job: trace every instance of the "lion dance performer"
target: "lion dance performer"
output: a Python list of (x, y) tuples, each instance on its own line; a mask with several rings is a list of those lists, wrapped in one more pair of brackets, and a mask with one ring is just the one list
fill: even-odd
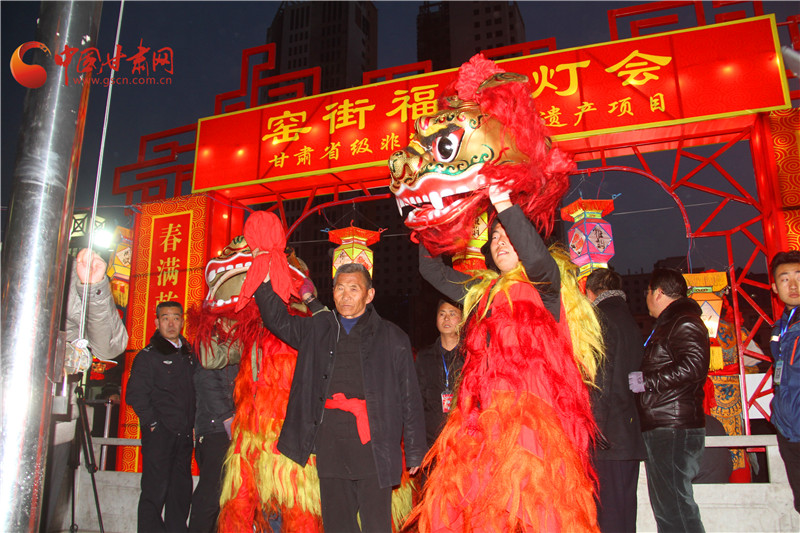
[[(235, 415), (231, 430), (232, 443), (226, 457), (223, 477), (219, 531), (233, 532), (244, 531), (272, 531), (267, 518), (280, 515), (283, 529), (287, 531), (314, 532), (321, 530), (318, 484), (314, 464), (301, 468), (274, 450), (284, 414), (297, 353), (269, 333), (263, 326), (257, 306), (252, 301), (237, 312), (238, 295), (253, 258), (245, 238), (239, 235), (223, 251), (206, 265), (206, 278), (209, 288), (202, 310), (192, 313), (191, 322), (197, 328), (195, 338), (202, 365), (207, 368), (220, 368), (229, 363), (241, 363), (234, 389)], [(299, 286), (308, 274), (304, 263), (289, 253), (294, 283)], [(307, 309), (298, 300), (288, 304), (293, 313), (308, 314)]]
[[(425, 466), (432, 467), (419, 504), (413, 511), (405, 528), (423, 531), (596, 531), (593, 474), (588, 454), (595, 430), (586, 382), (593, 380), (601, 347), (599, 326), (587, 300), (581, 294), (566, 254), (556, 251), (551, 256), (536, 229), (550, 233), (555, 209), (566, 190), (572, 162), (559, 150), (551, 148), (525, 77), (505, 72), (479, 54), (460, 67), (458, 76), (439, 99), (440, 113), (419, 118), (411, 145), (391, 157), (392, 189), (400, 205), (414, 208), (405, 220), (420, 241), (420, 270), (424, 277), (446, 295), (465, 304), (464, 366), (456, 403), (440, 436), (425, 459)], [(476, 216), (488, 209), (492, 214), (488, 262), (490, 269), (463, 273), (445, 265), (440, 255), (460, 253), (469, 241)]]
[[(238, 236), (215, 258), (206, 265), (206, 277), (209, 290), (202, 308), (193, 310), (190, 320), (202, 366), (213, 369), (238, 362), (240, 366), (234, 389), (235, 414), (231, 432), (232, 440), (226, 457), (222, 480), (221, 509), (217, 530), (227, 533), (262, 531), (273, 531), (272, 525), (280, 523), (280, 531), (295, 533), (314, 533), (322, 531), (319, 485), (314, 455), (303, 468), (279, 453), (276, 446), (285, 415), (297, 352), (279, 340), (264, 327), (255, 301), (249, 301), (237, 312), (238, 297), (247, 273), (253, 262), (253, 256), (244, 236)], [(399, 525), (411, 508), (412, 487), (406, 474), (401, 485), (393, 491), (392, 508), (394, 525)], [(293, 287), (298, 292), (308, 278), (308, 268), (288, 247), (287, 255)], [(312, 314), (299, 298), (292, 297), (287, 304), (291, 313), (303, 316)], [(271, 516), (279, 519), (270, 524)]]

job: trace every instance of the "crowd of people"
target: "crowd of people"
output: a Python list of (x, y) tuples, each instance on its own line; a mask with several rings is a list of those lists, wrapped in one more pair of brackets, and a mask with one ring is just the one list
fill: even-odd
[[(549, 342), (568, 347), (561, 320), (560, 272), (536, 231), (503, 191), (492, 191), (492, 202), (498, 214), (491, 228), (484, 277), (460, 273), (420, 247), (420, 273), (443, 294), (434, 314), (439, 338), (414, 354), (408, 336), (371, 306), (375, 292), (369, 272), (360, 263), (342, 265), (333, 277), (333, 310), (317, 301), (312, 283), (304, 284), (303, 299), (313, 313), (305, 317), (290, 315), (268, 275), (255, 294), (265, 327), (299, 352), (278, 450), (301, 466), (315, 453), (325, 531), (391, 531), (391, 492), (405, 470), (420, 477), (421, 503), (412, 511), (407, 529), (495, 527), (508, 517), (508, 497), (519, 497), (521, 524), (549, 530), (560, 524), (554, 516), (569, 517), (572, 528), (606, 531), (636, 531), (639, 464), (644, 461), (651, 504), (659, 531), (704, 531), (692, 485), (702, 466), (707, 416), (704, 410), (704, 391), (709, 365), (710, 342), (698, 303), (687, 297), (687, 284), (680, 271), (654, 269), (646, 293), (647, 307), (656, 324), (644, 340), (626, 302), (620, 276), (610, 269), (596, 269), (586, 279), (586, 297), (593, 303), (602, 327), (605, 354), (592, 387), (584, 383), (576, 368), (557, 368), (557, 374), (503, 366), (502, 353), (532, 349), (519, 343), (531, 337), (507, 326), (524, 313), (536, 316)], [(219, 510), (220, 479), (234, 415), (233, 384), (239, 365), (211, 370), (203, 368), (183, 332), (184, 311), (180, 302), (161, 302), (155, 310), (156, 333), (134, 359), (125, 397), (140, 419), (143, 465), (138, 516), (138, 531), (214, 531)], [(772, 289), (786, 307), (773, 329), (771, 348), (774, 362), (772, 417), (797, 510), (800, 499), (800, 320), (800, 251), (777, 253), (770, 266)], [(85, 253), (79, 260), (72, 284), (91, 284), (93, 299), (87, 314), (90, 347), (105, 356), (123, 348), (118, 314), (111, 315), (102, 262), (87, 270)], [(552, 475), (570, 480), (572, 503), (541, 503), (524, 483), (511, 487), (509, 468), (537, 478), (553, 442), (571, 443), (578, 451)], [(576, 409), (560, 411), (547, 379), (590, 397), (591, 413)], [(520, 402), (545, 414), (532, 421), (514, 407)], [(201, 471), (196, 490), (192, 488), (191, 464), (193, 448)], [(524, 392), (508, 397), (503, 388)], [(474, 437), (491, 434), (491, 443)], [(490, 391), (483, 386), (489, 379), (495, 384)]]

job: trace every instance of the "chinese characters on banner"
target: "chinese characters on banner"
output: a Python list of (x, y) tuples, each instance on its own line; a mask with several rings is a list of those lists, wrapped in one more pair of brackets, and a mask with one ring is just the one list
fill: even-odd
[[(556, 140), (583, 138), (603, 133), (634, 130), (779, 109), (791, 105), (781, 63), (773, 15), (762, 17), (514, 59), (499, 62), (505, 70), (527, 75), (540, 113)], [(199, 121), (193, 192), (278, 182), (278, 181), (385, 165), (391, 153), (407, 144), (417, 118), (437, 111), (437, 95), (456, 77), (453, 69), (294, 100), (203, 119)]]

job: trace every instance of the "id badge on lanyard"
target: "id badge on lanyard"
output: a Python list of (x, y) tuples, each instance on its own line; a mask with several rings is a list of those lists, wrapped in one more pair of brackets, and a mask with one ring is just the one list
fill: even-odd
[(445, 358), (443, 350), (442, 353), (442, 357), (443, 365), (445, 376), (445, 388), (441, 394), (442, 408), (442, 412), (446, 414), (450, 412), (452, 402), (453, 398), (453, 392), (449, 386), (449, 370)]
[(446, 414), (450, 412), (452, 402), (453, 398), (453, 393), (450, 389), (446, 389), (441, 393), (442, 407), (442, 412)]
[[(778, 359), (775, 363), (774, 367), (773, 378), (773, 385), (780, 385), (784, 363), (783, 359)], [(794, 314), (797, 308), (795, 306), (790, 313), (785, 323), (781, 329), (779, 342), (783, 340), (783, 337), (790, 325)]]
[(780, 385), (782, 372), (783, 368), (783, 360), (779, 360), (775, 362), (773, 377), (773, 385)]

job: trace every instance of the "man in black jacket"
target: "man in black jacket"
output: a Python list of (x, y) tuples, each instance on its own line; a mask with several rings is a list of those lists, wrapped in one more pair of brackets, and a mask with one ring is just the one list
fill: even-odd
[(645, 343), (645, 353), (641, 371), (630, 373), (629, 380), (631, 390), (636, 393), (641, 425), (647, 452), (646, 467), (649, 495), (659, 532), (675, 531), (690, 532), (704, 531), (698, 507), (693, 497), (692, 480), (698, 472), (705, 441), (704, 386), (707, 377), (710, 355), (708, 331), (701, 319), (701, 309), (695, 301), (686, 297), (687, 287), (685, 280), (678, 271), (670, 269), (655, 269), (646, 292), (646, 300), (649, 312), (656, 320), (653, 330)]
[[(257, 289), (256, 298), (266, 327), (279, 338), (299, 351), (284, 422), (277, 447), (281, 453), (303, 466), (314, 452), (319, 476), (323, 524), (327, 532), (391, 532), (391, 491), (401, 480), (403, 462), (402, 439), (405, 449), (406, 465), (412, 475), (416, 473), (426, 450), (423, 410), (409, 339), (397, 326), (381, 318), (371, 304), (375, 292), (368, 271), (360, 264), (345, 264), (338, 268), (333, 282), (336, 312), (324, 309), (309, 317), (291, 316), (268, 280)], [(312, 310), (322, 307), (307, 293), (302, 295)]]
[(602, 267), (593, 271), (586, 279), (586, 294), (596, 307), (603, 330), (605, 357), (596, 377), (596, 388), (590, 389), (592, 397), (592, 409), (599, 431), (593, 458), (598, 478), (597, 511), (600, 530), (604, 533), (624, 531), (633, 533), (636, 529), (637, 503), (637, 490), (640, 462), (646, 458), (635, 398), (628, 386), (628, 374), (641, 368), (643, 353), (641, 332), (627, 304), (620, 274)]
[[(127, 386), (126, 401), (133, 408), (139, 419), (141, 433), (143, 461), (140, 498), (138, 508), (138, 532), (147, 533), (162, 531), (186, 532), (192, 492), (191, 459), (193, 446), (192, 435), (195, 413), (195, 401), (193, 377), (196, 362), (189, 343), (181, 334), (184, 322), (182, 305), (173, 301), (159, 303), (156, 309), (156, 331), (147, 346), (136, 355)], [(164, 508), (164, 519), (160, 518)]]
[(440, 299), (437, 308), (436, 325), (440, 335), (435, 342), (419, 351), (415, 362), (419, 385), (422, 396), (425, 415), (427, 446), (431, 447), (441, 431), (454, 399), (454, 388), (463, 367), (464, 359), (458, 348), (460, 339), (459, 328), (462, 318), (462, 309), (445, 299)]

